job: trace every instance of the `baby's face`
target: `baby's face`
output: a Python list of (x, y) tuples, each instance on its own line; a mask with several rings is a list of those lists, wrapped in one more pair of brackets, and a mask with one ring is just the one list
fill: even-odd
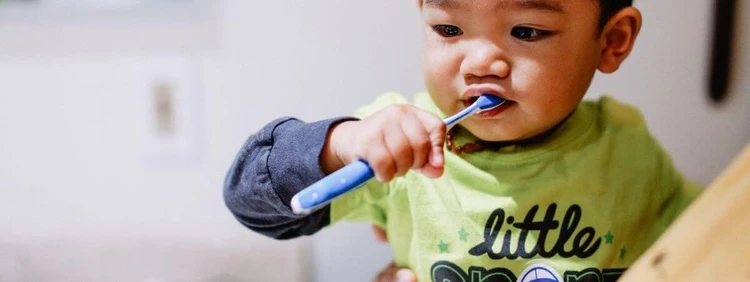
[(544, 132), (557, 124), (573, 111), (584, 95), (592, 79), (598, 65), (603, 42), (598, 35), (598, 1), (591, 0), (422, 0), (425, 79), (428, 91), (442, 111), (450, 115), (463, 109), (482, 93), (494, 94), (508, 100), (504, 105), (483, 115), (476, 115), (462, 122), (463, 126), (479, 138), (489, 141), (508, 141), (529, 138)]

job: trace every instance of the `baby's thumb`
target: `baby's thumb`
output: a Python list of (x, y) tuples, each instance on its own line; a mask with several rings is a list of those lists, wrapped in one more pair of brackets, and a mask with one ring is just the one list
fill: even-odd
[(420, 170), (420, 172), (429, 177), (434, 178), (441, 176), (443, 172), (444, 160), (443, 150), (445, 141), (446, 127), (443, 121), (437, 116), (425, 111), (416, 111), (429, 135), (430, 145), (430, 150), (427, 161)]
[(396, 272), (395, 277), (395, 281), (398, 282), (415, 282), (417, 281), (415, 276), (411, 270), (409, 269), (401, 269)]
[(443, 148), (444, 136), (440, 137), (434, 134), (431, 134), (432, 146), (428, 158), (428, 162), (421, 168), (419, 170), (421, 173), (431, 178), (435, 178), (439, 177), (443, 174), (444, 158)]
[(432, 131), (431, 130), (430, 135), (431, 150), (430, 152), (428, 164), (435, 168), (442, 168), (444, 161), (443, 149), (445, 140), (445, 131), (444, 126), (440, 128)]
[(381, 271), (373, 281), (374, 282), (417, 282), (416, 278), (414, 274), (411, 270), (406, 268), (402, 269), (397, 268), (392, 261), (385, 269)]

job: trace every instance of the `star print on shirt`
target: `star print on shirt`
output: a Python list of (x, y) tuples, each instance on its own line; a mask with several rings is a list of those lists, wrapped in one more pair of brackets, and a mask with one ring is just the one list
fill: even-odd
[(468, 240), (467, 238), (469, 234), (468, 231), (467, 233), (463, 227), (459, 232), (459, 240), (466, 242), (468, 242)]
[(437, 245), (440, 251), (440, 253), (447, 253), (449, 245), (443, 242), (443, 240), (440, 240), (440, 243)]
[(610, 244), (610, 246), (613, 242), (613, 239), (614, 237), (610, 230), (608, 233), (603, 236), (605, 240), (605, 244)]

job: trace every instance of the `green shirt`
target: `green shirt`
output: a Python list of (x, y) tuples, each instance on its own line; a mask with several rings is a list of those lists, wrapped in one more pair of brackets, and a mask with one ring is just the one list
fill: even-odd
[[(633, 108), (606, 97), (596, 101), (583, 101), (570, 117), (542, 142), (526, 146), (512, 145), (497, 150), (458, 155), (446, 150), (444, 175), (433, 180), (413, 171), (388, 183), (372, 181), (331, 203), (331, 223), (345, 220), (368, 221), (385, 228), (398, 266), (412, 269), (420, 281), (458, 282), (523, 281), (613, 281), (643, 253), (701, 190), (688, 182), (675, 169), (669, 157), (648, 131), (641, 114)], [(408, 102), (403, 96), (389, 92), (355, 113), (360, 117), (365, 117), (391, 104)], [(445, 118), (425, 92), (415, 96), (414, 105)], [(461, 144), (477, 139), (465, 130), (457, 127), (454, 140)]]

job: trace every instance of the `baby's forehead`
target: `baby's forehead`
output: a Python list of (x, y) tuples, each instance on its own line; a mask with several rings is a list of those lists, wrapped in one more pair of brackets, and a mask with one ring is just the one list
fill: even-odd
[[(564, 11), (566, 1), (560, 0), (420, 0), (423, 6), (428, 7), (432, 7), (448, 9), (454, 9), (470, 7), (483, 6), (489, 8), (515, 8), (536, 9), (554, 11), (559, 12)], [(590, 0), (567, 0), (570, 1), (592, 1)]]
[(482, 13), (487, 12), (534, 12), (538, 14), (542, 13), (550, 16), (567, 16), (585, 14), (600, 13), (603, 4), (607, 1), (620, 1), (618, 0), (419, 0), (421, 10), (425, 11), (458, 12)]

